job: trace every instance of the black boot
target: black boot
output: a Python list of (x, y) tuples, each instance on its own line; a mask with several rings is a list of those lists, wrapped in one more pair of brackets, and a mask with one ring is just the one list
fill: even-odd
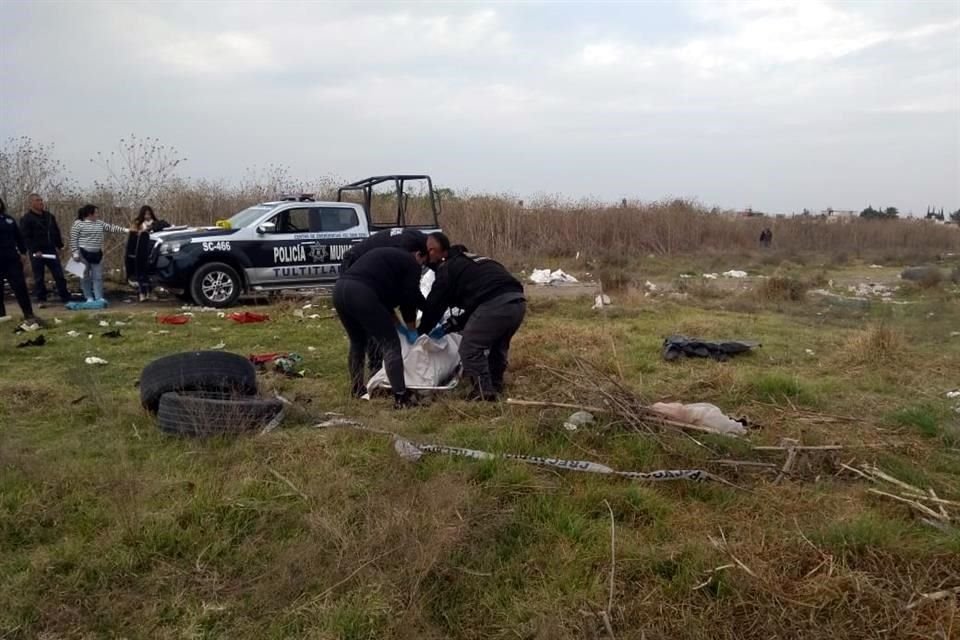
[(394, 409), (402, 409), (416, 407), (419, 403), (417, 398), (409, 389), (402, 393), (394, 393)]
[(474, 376), (470, 378), (473, 388), (467, 399), (477, 401), (496, 402), (499, 398), (491, 379), (489, 376)]
[(366, 386), (361, 383), (353, 384), (351, 391), (351, 396), (356, 399), (362, 398), (367, 392)]

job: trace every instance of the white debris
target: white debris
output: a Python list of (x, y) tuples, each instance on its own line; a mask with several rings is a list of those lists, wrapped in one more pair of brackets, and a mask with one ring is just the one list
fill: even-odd
[(960, 331), (953, 331), (949, 334), (951, 338), (956, 337), (960, 337)]
[(89, 365), (105, 365), (109, 363), (101, 358), (93, 356), (85, 358), (85, 363)]
[(592, 308), (594, 310), (600, 309), (607, 306), (611, 306), (611, 300), (609, 296), (605, 294), (598, 294), (595, 299), (595, 303)]
[(221, 311), (217, 313), (217, 317), (220, 318), (224, 318), (226, 317), (226, 313)]
[(747, 272), (740, 270), (730, 270), (721, 274), (725, 277), (730, 278), (745, 278), (748, 276)]
[(92, 340), (94, 336), (93, 336), (92, 332), (91, 334), (88, 334), (87, 338), (89, 339), (87, 340)]
[(649, 408), (664, 417), (677, 421), (705, 427), (719, 434), (735, 436), (746, 434), (746, 428), (743, 424), (727, 417), (717, 406), (707, 403), (682, 404), (678, 403), (655, 403)]
[(563, 425), (566, 430), (571, 431), (576, 431), (579, 427), (588, 426), (594, 422), (594, 415), (586, 411), (577, 411), (568, 418)]
[(872, 269), (878, 269), (883, 268), (881, 265), (873, 264), (871, 264), (870, 267)]
[(883, 299), (887, 299), (892, 297), (897, 288), (888, 286), (880, 283), (860, 283), (860, 284), (848, 287), (848, 291), (859, 297), (879, 297)]
[(225, 343), (221, 341), (217, 344), (210, 347), (211, 350), (221, 350), (225, 348), (226, 347)]
[(113, 325), (116, 326), (125, 326), (129, 323), (121, 321), (120, 321), (114, 321)]
[(714, 273), (706, 273), (702, 276), (706, 279), (714, 280), (719, 278), (718, 274)]
[(309, 309), (313, 307), (313, 305), (312, 303), (308, 303), (304, 305), (303, 304), (302, 309)]
[(689, 279), (694, 277), (695, 276), (691, 274), (687, 274), (683, 273), (685, 274), (680, 274), (679, 278), (682, 279)]
[(304, 311), (301, 309), (297, 309), (293, 311), (293, 315), (296, 317), (300, 318), (304, 318)]
[(316, 347), (310, 346), (308, 346), (308, 351), (312, 352), (315, 351), (316, 351)]
[(952, 399), (956, 398), (960, 398), (960, 390), (956, 390), (952, 391), (948, 391), (946, 394), (946, 397)]
[(192, 312), (186, 311), (187, 312), (183, 312), (181, 315), (190, 317), (194, 317), (196, 315)]
[(534, 269), (530, 276), (530, 281), (537, 284), (546, 285), (569, 283), (578, 283), (577, 279), (559, 269), (552, 272), (548, 269)]
[(59, 325), (63, 323), (63, 321), (59, 318), (54, 318), (54, 323), (55, 325)]
[(645, 282), (644, 287), (648, 292), (654, 293), (658, 291), (659, 287), (655, 284), (648, 280), (648, 281)]
[(104, 320), (100, 320), (102, 321), (99, 321), (99, 326), (102, 327), (109, 327), (110, 325), (109, 321)]
[(815, 352), (813, 350), (809, 349), (805, 349), (805, 353), (810, 356), (814, 356), (815, 354)]
[(320, 314), (311, 314), (306, 317), (309, 319), (317, 319), (321, 317)]
[(67, 332), (68, 337), (79, 337), (80, 333), (74, 330), (72, 330)]

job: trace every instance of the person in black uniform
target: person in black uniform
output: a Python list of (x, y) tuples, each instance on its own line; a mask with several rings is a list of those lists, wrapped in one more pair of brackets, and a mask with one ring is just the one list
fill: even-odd
[[(451, 246), (444, 233), (430, 233), (427, 239), (429, 262), (436, 267), (436, 279), (427, 300), (418, 331), (436, 338), (448, 332), (462, 331), (462, 339), (459, 350), (464, 374), (472, 380), (474, 399), (494, 401), (504, 389), (504, 375), (507, 368), (510, 342), (525, 318), (526, 303), (522, 284), (500, 264), (489, 258), (472, 254), (462, 245)], [(449, 320), (441, 327), (436, 326), (450, 306), (463, 309), (464, 313), (456, 319)]]
[(31, 303), (24, 275), (21, 255), (27, 255), (27, 248), (15, 219), (6, 213), (5, 203), (0, 198), (0, 317), (6, 317), (3, 289), (3, 280), (7, 281), (14, 294), (25, 320), (35, 320)]
[[(399, 248), (409, 252), (418, 252), (426, 256), (426, 235), (417, 229), (405, 229), (401, 230), (386, 230), (375, 233), (354, 246), (344, 254), (340, 268), (340, 275), (345, 274), (358, 259), (369, 251), (376, 248), (389, 247)], [(369, 369), (374, 373), (382, 367), (383, 359), (378, 340), (371, 338), (368, 342), (366, 352)]]
[[(364, 355), (369, 340), (374, 339), (379, 343), (386, 366), (386, 371), (394, 396), (394, 407), (399, 409), (413, 404), (412, 394), (406, 389), (402, 354), (398, 328), (407, 334), (407, 340), (416, 339), (415, 325), (417, 309), (424, 307), (424, 300), (419, 288), (422, 265), (426, 258), (425, 253), (384, 246), (367, 251), (337, 280), (333, 295), (334, 306), (350, 340), (348, 364), (351, 381), (351, 393), (357, 398), (367, 392), (364, 385)], [(394, 311), (398, 306), (405, 326), (399, 326)]]

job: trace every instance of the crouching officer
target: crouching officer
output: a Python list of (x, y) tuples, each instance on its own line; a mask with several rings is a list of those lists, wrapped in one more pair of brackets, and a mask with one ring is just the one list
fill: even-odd
[[(343, 255), (340, 267), (340, 275), (344, 274), (361, 257), (373, 249), (388, 247), (398, 248), (410, 252), (416, 252), (426, 256), (426, 235), (417, 229), (408, 229), (399, 230), (386, 230), (375, 233), (354, 246)], [(369, 370), (374, 374), (381, 368), (383, 360), (378, 341), (371, 338), (368, 342), (366, 352)]]
[(4, 279), (8, 282), (24, 316), (24, 320), (35, 320), (31, 303), (24, 275), (21, 256), (27, 254), (27, 249), (17, 223), (11, 216), (7, 215), (4, 202), (0, 198), (0, 318), (7, 317), (3, 297), (3, 285)]
[[(444, 234), (437, 232), (428, 235), (427, 242), (428, 256), (431, 266), (436, 265), (436, 279), (427, 300), (419, 331), (436, 338), (447, 332), (460, 330), (463, 335), (459, 350), (464, 375), (470, 378), (474, 388), (472, 398), (493, 401), (503, 392), (511, 340), (523, 321), (527, 309), (522, 284), (500, 264), (486, 257), (469, 254), (463, 245), (452, 246)], [(464, 310), (457, 323), (435, 327), (449, 307), (456, 307)]]
[(341, 274), (334, 288), (333, 301), (340, 320), (348, 335), (350, 343), (348, 363), (352, 395), (359, 397), (366, 393), (364, 382), (364, 355), (369, 340), (376, 340), (382, 350), (387, 376), (394, 394), (394, 408), (402, 408), (413, 404), (412, 396), (405, 386), (404, 368), (397, 322), (394, 310), (399, 307), (405, 326), (400, 326), (409, 340), (416, 337), (415, 326), (417, 309), (424, 307), (425, 302), (419, 288), (422, 265), (427, 257), (421, 252), (387, 247), (369, 250), (355, 262), (346, 273)]

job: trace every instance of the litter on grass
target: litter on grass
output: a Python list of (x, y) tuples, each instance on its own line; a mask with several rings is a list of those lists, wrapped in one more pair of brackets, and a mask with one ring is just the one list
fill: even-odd
[(74, 330), (70, 330), (72, 331), (68, 331), (66, 335), (70, 337), (76, 337), (80, 336), (80, 333)]
[(35, 347), (44, 346), (46, 342), (45, 336), (41, 334), (34, 338), (30, 339), (18, 344), (16, 348)]
[(549, 269), (534, 269), (530, 276), (530, 281), (536, 284), (547, 285), (551, 285), (569, 283), (577, 283), (579, 280), (559, 269), (551, 272)]
[(89, 365), (100, 365), (100, 366), (108, 364), (108, 361), (98, 357), (91, 356), (86, 358), (85, 359), (85, 363)]
[(221, 341), (217, 344), (210, 347), (211, 350), (222, 350), (226, 347), (225, 343)]
[(730, 278), (744, 278), (748, 277), (747, 272), (740, 270), (730, 270), (721, 274), (725, 277)]
[(106, 300), (91, 300), (93, 301), (75, 302), (70, 302), (66, 303), (65, 308), (69, 310), (98, 310), (106, 308), (108, 304)]
[(269, 315), (265, 314), (259, 314), (251, 312), (236, 312), (228, 315), (227, 317), (235, 322), (243, 324), (248, 323), (254, 323), (263, 322), (269, 320)]
[(671, 420), (701, 426), (723, 435), (744, 435), (747, 431), (746, 426), (741, 422), (729, 418), (715, 405), (708, 403), (693, 403), (689, 404), (675, 403), (656, 403), (648, 407), (653, 411)]
[(748, 352), (752, 349), (761, 346), (759, 342), (745, 341), (736, 341), (714, 342), (705, 341), (680, 335), (674, 335), (668, 337), (664, 342), (662, 356), (665, 360), (671, 361), (686, 357), (711, 358), (722, 362), (733, 356)]
[(592, 425), (595, 419), (592, 413), (585, 411), (577, 411), (570, 416), (563, 424), (564, 428), (570, 431), (575, 431), (582, 427)]
[(595, 302), (592, 308), (594, 310), (601, 309), (608, 306), (611, 306), (611, 300), (609, 296), (605, 294), (600, 294), (595, 297)]
[(171, 315), (167, 316), (157, 316), (157, 322), (161, 324), (174, 325), (182, 325), (187, 323), (191, 320), (188, 316), (184, 315)]
[(277, 353), (253, 354), (248, 357), (251, 363), (262, 370), (266, 370), (268, 364), (273, 364), (272, 369), (276, 372), (292, 378), (302, 378), (305, 374), (305, 369), (300, 369), (303, 359), (299, 354), (291, 352), (287, 353), (283, 352), (275, 352)]
[(108, 327), (110, 326), (110, 322), (105, 320), (101, 320), (100, 322), (99, 320), (99, 326), (102, 327)]

